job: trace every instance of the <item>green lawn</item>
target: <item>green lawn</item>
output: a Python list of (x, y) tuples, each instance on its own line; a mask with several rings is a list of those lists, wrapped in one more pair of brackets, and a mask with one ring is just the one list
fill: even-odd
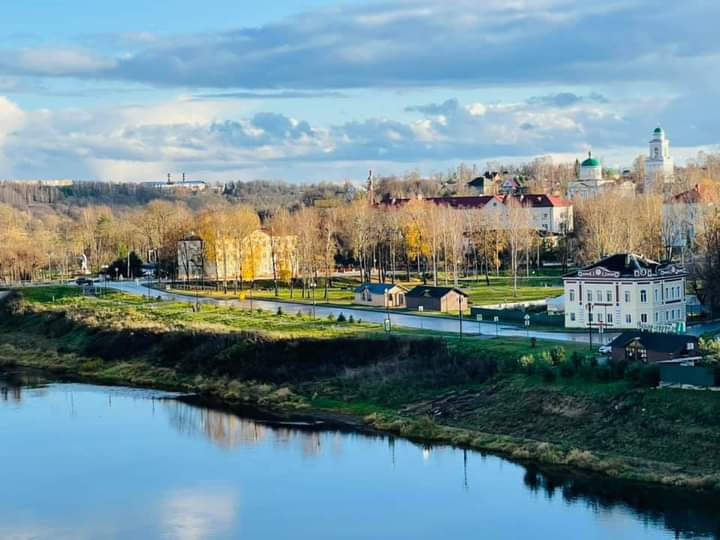
[[(484, 281), (460, 281), (460, 288), (469, 295), (471, 304), (476, 306), (539, 300), (560, 295), (563, 291), (562, 287), (557, 287), (557, 280), (553, 278), (541, 278), (519, 279), (517, 292), (513, 288), (511, 277), (491, 277), (489, 287)], [(312, 295), (303, 297), (301, 289), (295, 289), (291, 297), (290, 290), (286, 287), (279, 287), (277, 296), (272, 288), (266, 288), (240, 291), (237, 293), (230, 287), (227, 292), (206, 289), (201, 293), (205, 296), (228, 299), (235, 298), (248, 298), (252, 295), (254, 299), (289, 301), (308, 304), (313, 302)], [(319, 304), (352, 305), (354, 298), (353, 289), (360, 282), (354, 283), (346, 282), (340, 287), (335, 287), (328, 289), (328, 299), (324, 299), (324, 288), (318, 287), (315, 291), (315, 302)], [(398, 281), (398, 284), (408, 289), (421, 284), (421, 281)], [(171, 289), (176, 292), (188, 292), (179, 288)], [(439, 286), (446, 286), (444, 280), (438, 282)], [(451, 281), (448, 285), (453, 286)]]

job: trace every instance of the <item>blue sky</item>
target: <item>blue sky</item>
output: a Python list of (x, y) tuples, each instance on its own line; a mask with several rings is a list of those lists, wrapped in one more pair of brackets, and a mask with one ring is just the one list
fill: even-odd
[(398, 0), (339, 2), (330, 0), (254, 2), (220, 1), (124, 1), (119, 8), (106, 2), (33, 0), (2, 6), (6, 32), (0, 36), (0, 178), (69, 178), (129, 181), (163, 178), (168, 171), (211, 180), (287, 179), (292, 181), (362, 179), (369, 167), (381, 174), (443, 171), (462, 161), (483, 168), (489, 161), (518, 162), (550, 154), (556, 161), (573, 160), (591, 148), (609, 166), (628, 165), (644, 151), (650, 132), (660, 122), (669, 134), (673, 153), (680, 162), (702, 150), (717, 150), (720, 41), (715, 39), (720, 3), (710, 1), (607, 0), (601, 3), (566, 0)]

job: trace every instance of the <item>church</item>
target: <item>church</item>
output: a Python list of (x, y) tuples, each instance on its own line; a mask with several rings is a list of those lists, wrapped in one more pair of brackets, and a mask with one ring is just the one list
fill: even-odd
[(649, 156), (645, 159), (644, 176), (644, 191), (650, 191), (657, 189), (662, 189), (674, 181), (674, 163), (669, 151), (669, 140), (666, 136), (664, 130), (659, 126), (653, 131), (652, 138), (649, 142)]
[(602, 167), (599, 161), (595, 158), (593, 158), (591, 152), (588, 152), (588, 158), (583, 161), (580, 165), (579, 176), (577, 180), (568, 184), (568, 198), (580, 197), (584, 198), (598, 195), (616, 186), (615, 182), (611, 180), (603, 180)]

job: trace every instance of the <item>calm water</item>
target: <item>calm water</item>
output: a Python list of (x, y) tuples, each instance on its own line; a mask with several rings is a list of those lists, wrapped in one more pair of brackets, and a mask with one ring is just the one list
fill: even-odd
[(579, 539), (712, 538), (720, 528), (720, 508), (705, 498), (543, 474), (496, 457), (444, 447), (425, 448), (404, 440), (267, 425), (233, 415), (163, 399), (161, 393), (73, 384), (52, 384), (38, 388), (20, 387), (0, 378), (0, 539), (170, 538), (175, 539), (235, 538), (252, 539), (473, 539), (518, 538)]

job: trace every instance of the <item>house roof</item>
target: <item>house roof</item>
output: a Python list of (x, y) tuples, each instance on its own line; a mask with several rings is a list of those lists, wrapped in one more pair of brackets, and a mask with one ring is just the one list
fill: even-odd
[[(446, 205), (455, 208), (467, 208), (478, 209), (483, 208), (493, 200), (499, 203), (506, 204), (513, 200), (519, 202), (522, 206), (529, 207), (569, 207), (573, 203), (562, 197), (543, 194), (527, 194), (525, 195), (490, 195), (470, 196), (448, 197), (431, 197), (423, 199), (438, 205)], [(411, 199), (395, 199), (391, 204), (400, 205), (408, 203)]]
[(584, 267), (579, 270), (566, 275), (565, 277), (593, 277), (591, 270), (598, 268), (597, 277), (602, 277), (601, 268), (611, 273), (616, 273), (616, 277), (638, 277), (635, 272), (639, 270), (642, 277), (648, 277), (658, 273), (679, 274), (685, 273), (680, 266), (670, 263), (660, 263), (632, 253), (619, 253), (604, 258), (599, 261)]
[(402, 290), (406, 290), (404, 288), (392, 283), (364, 283), (354, 289), (354, 293), (360, 293), (365, 290), (369, 290), (373, 294), (383, 294), (388, 291), (396, 287)]
[(406, 295), (408, 297), (421, 298), (419, 297), (441, 298), (453, 291), (462, 296), (467, 297), (468, 295), (458, 288), (452, 287), (436, 287), (419, 285), (410, 290)]
[(667, 353), (679, 353), (685, 351), (688, 343), (698, 344), (698, 338), (695, 336), (680, 334), (656, 333), (636, 331), (628, 331), (621, 334), (610, 343), (610, 347), (623, 348), (630, 344), (632, 341), (637, 340), (648, 350)]
[(704, 185), (695, 185), (692, 189), (679, 193), (666, 199), (665, 204), (672, 204), (681, 203), (688, 204), (696, 204), (702, 202), (713, 202), (717, 200), (717, 192), (708, 186)]

